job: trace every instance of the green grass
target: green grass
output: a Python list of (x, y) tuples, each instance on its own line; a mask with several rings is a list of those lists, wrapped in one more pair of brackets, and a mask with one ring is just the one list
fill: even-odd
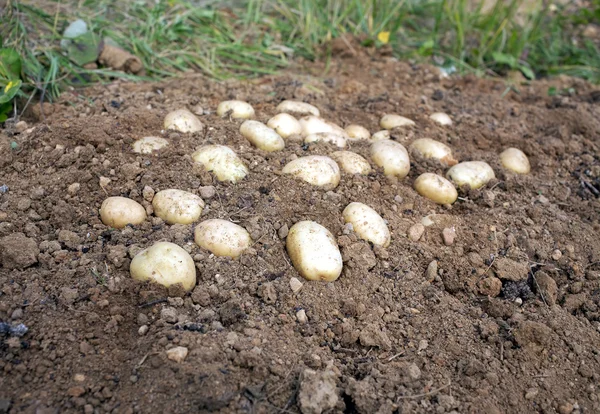
[[(344, 35), (357, 36), (365, 47), (382, 47), (377, 35), (383, 32), (390, 32), (389, 43), (396, 56), (430, 62), (462, 72), (469, 71), (484, 75), (501, 75), (511, 70), (518, 70), (531, 79), (564, 73), (584, 78), (593, 82), (600, 82), (600, 56), (597, 43), (579, 36), (586, 25), (600, 23), (600, 0), (592, 0), (588, 8), (575, 10), (538, 7), (528, 14), (519, 14), (520, 0), (498, 3), (489, 11), (471, 5), (465, 0), (244, 0), (224, 9), (219, 2), (208, 3), (204, 0), (135, 1), (97, 0), (28, 1), (9, 0), (0, 19), (1, 46), (15, 48), (23, 58), (21, 98), (55, 98), (66, 86), (91, 84), (119, 77), (133, 79), (158, 79), (188, 71), (201, 72), (214, 78), (245, 77), (276, 73), (287, 66), (295, 55), (310, 59), (328, 58), (330, 40)], [(85, 69), (74, 64), (66, 57), (59, 44), (64, 28), (77, 17), (85, 20), (92, 31), (100, 37), (108, 36), (141, 59), (146, 69), (144, 78), (104, 69)]]

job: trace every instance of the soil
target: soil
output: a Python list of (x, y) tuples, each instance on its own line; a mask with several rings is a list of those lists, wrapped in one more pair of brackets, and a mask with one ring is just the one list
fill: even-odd
[[(599, 91), (582, 81), (565, 77), (508, 88), (504, 81), (468, 77), (443, 79), (434, 67), (407, 64), (384, 56), (361, 55), (335, 58), (329, 65), (299, 63), (290, 73), (251, 81), (216, 82), (196, 75), (155, 84), (118, 83), (64, 94), (59, 103), (32, 108), (25, 133), (7, 127), (0, 135), (0, 185), (6, 184), (0, 197), (0, 322), (0, 413), (300, 412), (417, 413), (600, 412), (600, 201), (600, 120)], [(388, 179), (378, 170), (368, 176), (344, 176), (335, 191), (325, 191), (280, 174), (283, 165), (294, 157), (336, 151), (331, 145), (289, 143), (283, 151), (268, 153), (253, 148), (239, 133), (239, 121), (215, 116), (217, 102), (235, 97), (252, 103), (259, 121), (267, 122), (282, 99), (304, 100), (320, 107), (323, 117), (344, 126), (355, 122), (376, 133), (382, 113), (397, 113), (415, 120), (416, 127), (392, 131), (393, 138), (404, 145), (421, 136), (450, 144), (459, 160), (487, 160), (498, 178), (480, 190), (462, 189), (460, 199), (451, 207), (437, 206), (412, 190), (412, 181), (425, 170), (444, 174), (443, 166), (414, 159), (409, 176), (400, 181)], [(98, 208), (107, 196), (127, 196), (150, 208), (147, 185), (154, 190), (177, 188), (201, 194), (201, 187), (214, 186), (217, 194), (207, 200), (203, 218), (226, 218), (248, 229), (255, 245), (237, 260), (215, 257), (193, 244), (193, 225), (167, 225), (152, 215), (142, 224), (116, 231), (99, 220)], [(299, 220), (315, 220), (335, 234), (346, 262), (340, 279), (331, 283), (304, 281), (293, 268), (285, 250), (286, 230)], [(190, 294), (132, 281), (128, 269), (132, 255), (161, 239), (177, 243), (189, 251), (197, 266), (198, 285)], [(221, 183), (193, 163), (190, 154), (203, 143), (227, 144), (250, 166), (250, 176), (236, 185)], [(386, 219), (393, 237), (387, 249), (370, 246), (343, 225), (341, 211), (352, 200), (369, 204)], [(162, 132), (162, 121), (168, 110), (202, 107), (203, 134)], [(533, 172), (522, 177), (509, 173), (500, 166), (497, 154), (510, 145), (520, 148), (529, 156)], [(132, 152), (131, 143), (146, 135), (164, 136), (171, 142), (165, 151), (143, 157)], [(448, 112), (455, 124), (443, 128), (428, 118), (436, 111)], [(577, 90), (572, 96), (548, 96), (548, 88)], [(369, 144), (352, 142), (351, 150), (368, 157)], [(292, 278), (302, 279), (303, 286), (296, 294), (289, 285)]]

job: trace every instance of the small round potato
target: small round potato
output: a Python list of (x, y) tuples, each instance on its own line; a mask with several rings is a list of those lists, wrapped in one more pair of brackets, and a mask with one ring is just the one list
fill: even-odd
[(219, 181), (228, 181), (236, 183), (244, 178), (249, 173), (248, 169), (234, 151), (228, 147), (220, 145), (207, 145), (201, 147), (195, 152), (192, 155), (193, 160), (197, 163), (201, 164), (206, 170), (214, 173)]
[(306, 137), (307, 136), (312, 134), (323, 133), (331, 133), (339, 135), (345, 138), (348, 138), (346, 131), (337, 125), (331, 122), (325, 120), (321, 118), (314, 116), (307, 116), (300, 119), (299, 122), (302, 128), (302, 136)]
[(405, 117), (399, 115), (393, 114), (386, 114), (381, 118), (380, 122), (380, 126), (385, 129), (390, 130), (399, 127), (410, 126), (414, 126), (415, 122)]
[(410, 168), (410, 161), (408, 153), (404, 146), (401, 144), (391, 140), (384, 140), (375, 142), (371, 146), (371, 157), (375, 164), (384, 169), (384, 174), (390, 176), (396, 176), (401, 179), (408, 175)]
[(507, 169), (518, 174), (528, 174), (530, 171), (530, 164), (527, 156), (519, 149), (511, 147), (507, 149), (500, 154), (500, 160), (502, 165)]
[(340, 148), (345, 148), (347, 144), (346, 138), (342, 136), (335, 133), (328, 133), (323, 132), (311, 134), (305, 137), (304, 142), (306, 143), (321, 142), (325, 142), (333, 144)]
[(371, 137), (371, 141), (374, 142), (385, 140), (389, 140), (391, 139), (391, 135), (389, 131), (390, 130), (384, 130), (374, 133)]
[(350, 151), (336, 151), (331, 154), (331, 158), (337, 163), (342, 170), (349, 174), (357, 174), (366, 175), (371, 172), (371, 167), (368, 161), (360, 155)]
[(223, 256), (235, 258), (239, 256), (248, 248), (252, 245), (252, 241), (248, 232), (242, 227), (229, 221), (220, 219), (211, 219), (201, 222), (196, 226), (194, 234), (196, 244), (201, 247), (208, 250), (216, 256)]
[(422, 196), (438, 204), (451, 204), (455, 202), (458, 196), (457, 190), (451, 182), (444, 178), (436, 174), (430, 173), (424, 173), (415, 180), (414, 185), (415, 190)]
[(104, 200), (100, 209), (100, 216), (103, 223), (108, 226), (115, 228), (123, 228), (129, 224), (136, 225), (140, 224), (146, 220), (146, 211), (142, 205), (131, 199), (117, 196), (118, 197), (110, 197)]
[(314, 155), (310, 156), (301, 157), (292, 161), (285, 165), (282, 171), (285, 174), (289, 174), (308, 183), (322, 188), (326, 190), (331, 190), (337, 187), (341, 178), (339, 166), (334, 160), (326, 156), (318, 156)]
[(168, 141), (164, 138), (152, 136), (148, 136), (137, 140), (133, 143), (132, 147), (134, 152), (144, 154), (151, 154), (152, 152), (160, 150), (168, 145)]
[(243, 122), (240, 128), (240, 133), (256, 147), (265, 151), (270, 152), (281, 150), (285, 147), (285, 142), (281, 136), (273, 129), (258, 121), (252, 120), (248, 120)]
[(138, 253), (132, 260), (130, 266), (130, 272), (133, 279), (140, 281), (152, 281), (166, 287), (173, 285), (180, 284), (186, 291), (190, 291), (196, 286), (196, 271), (195, 264), (192, 258), (184, 249), (177, 245), (169, 242), (158, 242), (152, 246)]
[(284, 100), (278, 105), (276, 109), (279, 112), (289, 113), (293, 114), (302, 115), (308, 115), (320, 116), (320, 112), (319, 109), (312, 105), (304, 102), (288, 100)]
[(296, 270), (307, 280), (317, 280), (329, 282), (334, 281), (340, 276), (343, 266), (342, 257), (335, 239), (328, 229), (317, 223), (312, 221), (302, 221), (295, 224), (290, 228), (286, 241), (286, 248), (289, 255)]
[(165, 129), (170, 130), (175, 130), (184, 133), (202, 132), (204, 126), (200, 120), (192, 113), (186, 109), (179, 109), (169, 113), (165, 118), (164, 123)]
[(252, 106), (246, 102), (238, 100), (228, 100), (220, 103), (217, 108), (217, 115), (222, 117), (229, 113), (232, 118), (239, 119), (248, 119), (254, 117), (255, 112)]
[(453, 125), (452, 124), (452, 120), (448, 114), (440, 112), (438, 112), (430, 115), (430, 119), (431, 119), (435, 122), (443, 126)]
[(385, 247), (389, 246), (391, 238), (389, 230), (383, 218), (373, 209), (365, 204), (357, 202), (351, 202), (344, 210), (342, 215), (346, 223), (351, 223), (356, 234), (362, 239), (369, 241), (374, 244), (380, 246)]
[(370, 140), (371, 136), (370, 132), (364, 127), (360, 125), (352, 124), (346, 127), (345, 130), (348, 135), (350, 140)]
[(447, 171), (446, 176), (455, 183), (458, 187), (468, 184), (473, 190), (481, 187), (488, 183), (490, 180), (496, 178), (493, 170), (486, 162), (478, 161), (469, 161), (460, 163), (454, 166)]
[(267, 126), (275, 130), (281, 137), (286, 138), (293, 135), (300, 135), (302, 131), (302, 127), (296, 118), (286, 113), (280, 113), (271, 118), (267, 123)]
[(414, 141), (409, 147), (410, 153), (419, 158), (430, 159), (435, 159), (445, 166), (452, 166), (458, 163), (453, 157), (452, 152), (450, 147), (438, 141), (427, 138), (421, 138)]
[(197, 195), (178, 189), (168, 189), (157, 192), (152, 201), (154, 212), (156, 216), (162, 219), (169, 224), (189, 224), (197, 221), (200, 217), (205, 204), (203, 200)]

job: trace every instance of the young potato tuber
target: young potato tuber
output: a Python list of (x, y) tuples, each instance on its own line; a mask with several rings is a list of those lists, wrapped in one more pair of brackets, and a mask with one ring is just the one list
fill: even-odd
[(320, 112), (319, 109), (312, 105), (304, 102), (288, 100), (284, 100), (278, 105), (276, 109), (279, 112), (295, 114), (300, 115), (306, 115), (308, 114), (316, 116), (320, 116)]
[(334, 281), (340, 276), (343, 266), (342, 257), (335, 239), (328, 229), (317, 223), (312, 221), (302, 221), (293, 225), (289, 231), (286, 241), (286, 248), (289, 255), (296, 270), (307, 280)]
[(333, 144), (340, 148), (345, 148), (347, 144), (346, 138), (342, 136), (335, 133), (328, 133), (323, 132), (311, 134), (305, 137), (304, 142), (306, 143), (321, 142), (325, 142)]
[(168, 145), (168, 141), (164, 138), (152, 136), (148, 136), (135, 141), (132, 146), (135, 153), (146, 154), (150, 154), (163, 148)]
[(371, 141), (374, 142), (385, 140), (389, 140), (391, 139), (391, 135), (389, 131), (390, 130), (384, 130), (374, 133), (371, 137)]
[(177, 245), (169, 242), (158, 242), (152, 246), (138, 253), (132, 260), (130, 266), (130, 272), (133, 279), (140, 281), (152, 281), (166, 287), (179, 284), (187, 291), (191, 291), (196, 286), (196, 271), (195, 264), (192, 258), (184, 249)]
[(453, 125), (452, 124), (452, 120), (448, 114), (440, 112), (438, 112), (430, 115), (430, 119), (431, 119), (435, 122), (443, 126)]
[(436, 174), (430, 173), (424, 173), (415, 180), (414, 185), (415, 190), (422, 196), (429, 199), (434, 202), (440, 204), (451, 204), (455, 202), (458, 196), (457, 190), (451, 182), (444, 178)]
[(326, 190), (331, 190), (337, 187), (341, 177), (339, 167), (334, 160), (326, 156), (318, 156), (314, 155), (310, 156), (301, 157), (292, 161), (285, 165), (282, 171), (285, 174), (289, 174), (310, 184), (321, 187)]
[(210, 219), (202, 222), (197, 225), (194, 232), (194, 236), (196, 244), (201, 247), (208, 250), (216, 256), (225, 256), (235, 258), (239, 256), (248, 248), (252, 245), (252, 241), (248, 232), (242, 227), (229, 221), (221, 219)]
[(297, 119), (290, 115), (286, 113), (280, 113), (271, 118), (267, 123), (267, 126), (273, 129), (283, 138), (287, 138), (293, 135), (300, 135), (302, 132), (302, 128), (300, 124)]
[(228, 100), (220, 103), (217, 108), (217, 115), (222, 117), (228, 114), (231, 118), (240, 119), (248, 119), (254, 117), (255, 112), (252, 106), (246, 102), (238, 100)]
[(410, 153), (420, 158), (431, 159), (435, 159), (445, 166), (452, 166), (458, 163), (453, 157), (451, 148), (441, 142), (426, 138), (421, 138), (414, 141), (409, 147)]
[(408, 175), (410, 168), (410, 161), (408, 153), (404, 146), (392, 140), (383, 140), (375, 142), (371, 145), (371, 157), (375, 164), (384, 169), (384, 174), (390, 176), (396, 176), (401, 179)]
[(202, 132), (204, 126), (200, 120), (192, 113), (186, 109), (179, 109), (169, 113), (165, 118), (164, 123), (165, 129), (170, 130), (175, 130), (184, 133)]
[(145, 221), (146, 217), (146, 211), (142, 205), (131, 199), (123, 197), (109, 197), (103, 201), (100, 210), (100, 216), (103, 223), (108, 226), (115, 228), (124, 228), (127, 224), (138, 225)]
[(390, 245), (390, 232), (383, 218), (373, 209), (365, 204), (357, 202), (352, 202), (344, 209), (342, 215), (346, 223), (351, 223), (356, 234), (362, 239), (369, 241), (374, 244), (379, 246), (386, 247)]
[(272, 152), (280, 150), (285, 147), (285, 142), (281, 136), (271, 128), (258, 121), (251, 120), (247, 120), (240, 126), (240, 133), (256, 147), (268, 152)]
[(480, 161), (469, 161), (460, 163), (450, 168), (446, 174), (447, 177), (460, 187), (467, 184), (473, 189), (477, 189), (487, 184), (490, 180), (496, 178), (493, 170), (487, 163)]
[(213, 172), (219, 181), (228, 181), (236, 183), (244, 178), (249, 173), (248, 169), (234, 151), (228, 147), (220, 145), (208, 145), (200, 147), (192, 156), (193, 160), (201, 165), (208, 171)]
[(331, 133), (339, 135), (347, 139), (348, 137), (346, 131), (337, 125), (331, 122), (325, 120), (321, 118), (314, 116), (307, 116), (300, 119), (299, 122), (302, 128), (302, 136), (306, 137), (307, 136), (312, 134), (323, 133)]
[(371, 136), (370, 132), (364, 127), (359, 125), (353, 124), (352, 125), (348, 125), (345, 129), (345, 130), (348, 135), (350, 140), (368, 140), (372, 137)]
[(152, 203), (155, 215), (169, 224), (189, 224), (197, 221), (200, 217), (205, 204), (203, 200), (197, 195), (178, 189), (168, 189), (157, 192), (153, 199)]
[(350, 151), (336, 151), (330, 155), (333, 160), (337, 163), (342, 170), (349, 174), (357, 174), (366, 175), (371, 172), (371, 167), (368, 161), (360, 155)]
[(399, 127), (410, 126), (414, 126), (415, 122), (405, 117), (399, 115), (393, 114), (386, 114), (381, 118), (380, 122), (380, 126), (385, 129), (390, 130)]
[(530, 164), (527, 156), (520, 150), (512, 147), (507, 149), (500, 154), (500, 160), (503, 167), (509, 170), (518, 174), (528, 174), (530, 171)]

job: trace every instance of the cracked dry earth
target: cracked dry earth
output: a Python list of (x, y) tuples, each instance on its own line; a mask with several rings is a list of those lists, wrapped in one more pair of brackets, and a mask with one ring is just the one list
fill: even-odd
[[(0, 183), (9, 187), (0, 197), (0, 321), (0, 413), (296, 412), (399, 413), (600, 413), (600, 202), (600, 111), (598, 90), (579, 80), (564, 78), (521, 85), (507, 92), (505, 82), (470, 77), (441, 79), (434, 67), (408, 65), (379, 55), (335, 59), (327, 73), (320, 64), (299, 65), (287, 74), (243, 82), (215, 82), (198, 76), (152, 84), (119, 83), (64, 94), (59, 102), (45, 105), (42, 121), (38, 105), (30, 113), (28, 130), (18, 134), (10, 128), (0, 132)], [(214, 115), (218, 102), (234, 98), (251, 102), (260, 121), (267, 122), (283, 99), (303, 100), (319, 107), (323, 117), (343, 126), (356, 122), (376, 133), (382, 113), (397, 113), (413, 119), (417, 126), (393, 131), (392, 138), (405, 145), (423, 136), (448, 143), (459, 160), (485, 160), (494, 168), (497, 179), (480, 190), (463, 191), (452, 208), (441, 207), (417, 195), (411, 184), (422, 171), (445, 173), (441, 165), (413, 160), (409, 176), (400, 181), (388, 180), (379, 169), (367, 176), (344, 175), (338, 188), (328, 192), (280, 174), (283, 165), (295, 156), (332, 153), (332, 145), (289, 143), (283, 151), (267, 153), (252, 147), (239, 133), (239, 122)], [(149, 206), (142, 191), (147, 185), (155, 190), (176, 188), (204, 195), (207, 204), (202, 218), (226, 218), (246, 227), (256, 244), (237, 260), (215, 257), (193, 244), (193, 225), (167, 225), (152, 215), (141, 225), (115, 230), (102, 224), (97, 210), (106, 196), (123, 195)], [(344, 270), (338, 281), (289, 283), (298, 276), (285, 251), (286, 230), (299, 220), (315, 220), (334, 233), (344, 257)], [(196, 261), (198, 283), (190, 294), (132, 281), (128, 272), (132, 255), (160, 239), (182, 245)], [(204, 142), (231, 146), (251, 169), (247, 178), (235, 185), (220, 182), (193, 164), (190, 154)], [(344, 227), (341, 211), (352, 200), (369, 204), (387, 220), (393, 240), (388, 249), (374, 248)], [(179, 107), (203, 107), (204, 134), (161, 132), (165, 114)], [(498, 164), (498, 153), (513, 145), (528, 154), (533, 170), (523, 177), (508, 173)], [(166, 137), (171, 145), (152, 156), (132, 153), (130, 144), (147, 134)], [(455, 124), (443, 128), (429, 119), (430, 113), (448, 112)], [(576, 89), (572, 96), (547, 96), (549, 87)], [(368, 157), (369, 143), (352, 142), (351, 150)], [(454, 227), (456, 234), (450, 245), (444, 242), (442, 230)], [(414, 224), (427, 223), (422, 234)], [(14, 331), (22, 322), (29, 331)]]

